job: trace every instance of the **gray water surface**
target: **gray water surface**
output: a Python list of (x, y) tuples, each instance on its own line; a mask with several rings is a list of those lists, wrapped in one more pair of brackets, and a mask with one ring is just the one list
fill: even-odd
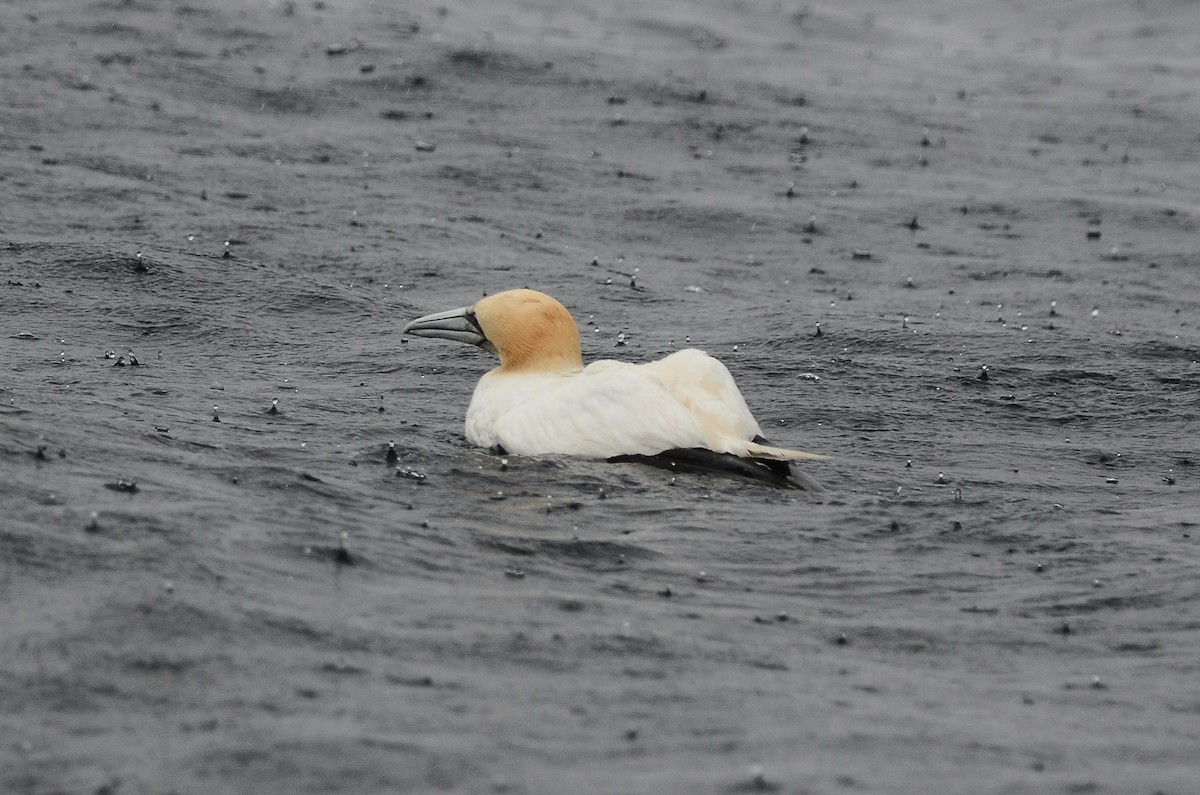
[[(1197, 479), (1200, 364), (1195, 58), (1186, 45), (1195, 10), (1109, 3), (992, 13), (988, 4), (800, 9), (657, 3), (609, 6), (278, 4), (262, 9), (218, 1), (179, 11), (142, 2), (0, 10), (5, 120), (0, 128), (0, 315), (8, 370), (0, 384), (0, 790), (17, 793), (316, 792), (1194, 792), (1199, 773)], [(723, 359), (773, 442), (831, 456), (804, 469), (828, 487), (821, 500), (735, 480), (567, 458), (500, 457), (467, 444), (461, 425), (474, 383), (494, 362), (472, 347), (400, 336), (407, 320), (519, 285), (560, 298), (579, 322), (586, 357), (644, 361), (692, 345)]]

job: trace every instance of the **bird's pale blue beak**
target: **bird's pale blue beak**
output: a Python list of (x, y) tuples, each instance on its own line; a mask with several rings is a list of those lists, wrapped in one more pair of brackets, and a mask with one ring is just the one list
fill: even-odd
[(470, 307), (457, 309), (430, 314), (413, 320), (405, 326), (402, 333), (416, 336), (448, 339), (484, 347), (488, 341)]

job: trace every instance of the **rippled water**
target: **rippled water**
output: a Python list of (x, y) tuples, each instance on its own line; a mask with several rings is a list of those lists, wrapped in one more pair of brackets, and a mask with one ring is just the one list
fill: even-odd
[[(504, 21), (476, 10), (205, 6), (185, 14), (130, 3), (108, 27), (79, 12), (32, 23), (9, 10), (3, 22), (60, 59), (6, 78), (0, 306), (9, 369), (0, 387), (0, 580), (5, 791), (883, 792), (978, 791), (1185, 791), (1196, 782), (1196, 473), (1200, 384), (1194, 147), (1177, 134), (1196, 117), (1185, 69), (1135, 64), (1137, 27), (1107, 5), (1118, 45), (1098, 56), (1077, 20), (1063, 34), (1071, 58), (1057, 60), (1031, 43), (1040, 10), (991, 39), (955, 16), (919, 30), (899, 16), (703, 8), (685, 24), (666, 5), (637, 12), (512, 9)], [(475, 380), (493, 364), (475, 348), (399, 336), (404, 321), (511, 286), (539, 287), (561, 298), (580, 322), (586, 358), (650, 359), (690, 344), (725, 360), (773, 442), (832, 456), (805, 468), (829, 488), (820, 501), (750, 483), (568, 458), (501, 458), (466, 444), (461, 423)], [(1179, 39), (1144, 9), (1165, 53)], [(1149, 93), (1129, 73), (1155, 76)]]

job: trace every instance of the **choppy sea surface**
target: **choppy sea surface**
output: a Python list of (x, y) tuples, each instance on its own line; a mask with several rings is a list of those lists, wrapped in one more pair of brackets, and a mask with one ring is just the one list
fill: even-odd
[[(8, 365), (0, 383), (0, 791), (21, 793), (336, 792), (1193, 792), (1198, 781), (1200, 526), (1200, 278), (1195, 61), (1184, 45), (1193, 10), (1100, 3), (1094, 17), (1035, 9), (992, 19), (985, 10), (743, 9), (698, 3), (685, 20), (671, 4), (495, 8), (286, 3), (261, 8), (214, 2), (179, 10), (151, 3), (46, 4), (40, 14), (0, 9), (5, 95), (0, 141), (0, 326)], [(585, 357), (645, 360), (694, 345), (724, 360), (772, 441), (832, 457), (804, 468), (828, 488), (819, 500), (742, 481), (570, 458), (497, 456), (466, 443), (461, 423), (474, 383), (493, 363), (475, 348), (400, 336), (405, 321), (512, 286), (538, 287), (564, 301), (582, 328)]]

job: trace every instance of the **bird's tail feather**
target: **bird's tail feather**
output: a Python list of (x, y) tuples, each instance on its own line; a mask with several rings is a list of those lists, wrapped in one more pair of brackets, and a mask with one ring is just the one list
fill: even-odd
[(765, 459), (785, 461), (818, 460), (827, 460), (828, 456), (783, 448), (760, 443), (756, 441), (747, 441), (745, 444), (746, 454), (751, 457)]

